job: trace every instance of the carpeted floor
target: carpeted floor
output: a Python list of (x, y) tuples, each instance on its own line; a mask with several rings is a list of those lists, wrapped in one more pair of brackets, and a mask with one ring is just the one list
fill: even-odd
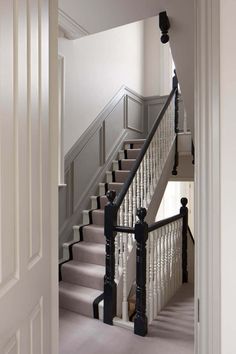
[(189, 284), (185, 284), (161, 313), (158, 319), (150, 326), (148, 335), (144, 338), (135, 335), (130, 331), (114, 326), (109, 326), (104, 324), (100, 321), (85, 317), (66, 310), (60, 310), (60, 354), (194, 354), (194, 308), (193, 287)]

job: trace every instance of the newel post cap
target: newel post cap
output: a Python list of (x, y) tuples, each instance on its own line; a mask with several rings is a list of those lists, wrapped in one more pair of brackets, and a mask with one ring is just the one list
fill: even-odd
[(141, 223), (144, 223), (144, 220), (147, 214), (147, 210), (145, 208), (141, 207), (139, 209), (138, 207), (136, 214), (139, 219), (140, 224)]
[(188, 203), (188, 199), (184, 197), (185, 198), (181, 198), (181, 201), (182, 207), (186, 207)]

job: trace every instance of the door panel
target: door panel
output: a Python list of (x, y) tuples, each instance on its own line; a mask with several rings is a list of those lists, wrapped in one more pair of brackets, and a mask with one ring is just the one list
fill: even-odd
[(0, 0), (0, 312), (1, 316), (0, 325), (0, 353), (19, 354), (52, 354), (51, 323), (52, 306), (51, 301), (51, 223), (50, 214), (51, 210), (50, 197), (51, 193), (49, 107), (49, 0)]

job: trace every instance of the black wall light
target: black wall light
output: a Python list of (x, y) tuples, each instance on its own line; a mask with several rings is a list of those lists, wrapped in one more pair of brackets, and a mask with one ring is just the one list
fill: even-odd
[(159, 26), (162, 34), (161, 37), (161, 42), (164, 44), (168, 42), (169, 42), (169, 38), (168, 31), (170, 28), (170, 24), (169, 19), (167, 15), (166, 11), (164, 11), (159, 13)]

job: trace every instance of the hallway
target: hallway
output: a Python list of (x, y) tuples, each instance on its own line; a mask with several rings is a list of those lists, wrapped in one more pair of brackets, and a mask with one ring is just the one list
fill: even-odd
[(149, 326), (149, 334), (144, 338), (135, 335), (129, 331), (118, 327), (105, 325), (100, 321), (91, 319), (66, 310), (60, 309), (60, 354), (145, 354), (193, 354), (194, 350), (194, 307), (193, 286), (190, 284), (184, 284), (175, 296), (161, 313), (158, 319)]

